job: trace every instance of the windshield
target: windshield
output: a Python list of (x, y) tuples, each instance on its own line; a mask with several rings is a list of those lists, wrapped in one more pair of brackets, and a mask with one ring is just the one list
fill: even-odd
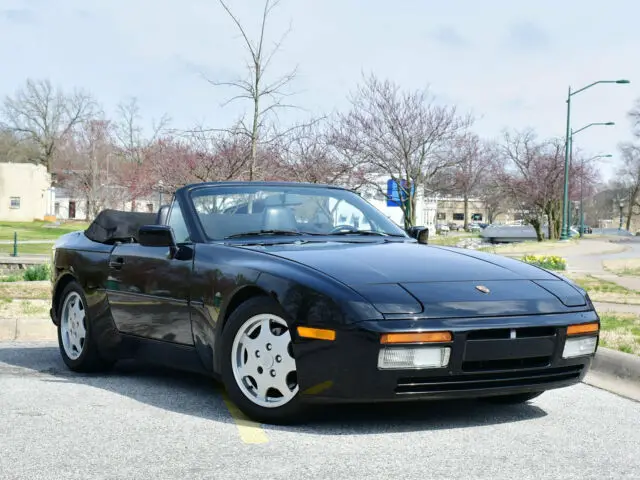
[(196, 189), (191, 194), (191, 198), (201, 224), (209, 240), (216, 240), (255, 234), (360, 235), (372, 234), (396, 236), (406, 236), (404, 231), (373, 206), (351, 191), (321, 187), (247, 185), (249, 186), (213, 186)]

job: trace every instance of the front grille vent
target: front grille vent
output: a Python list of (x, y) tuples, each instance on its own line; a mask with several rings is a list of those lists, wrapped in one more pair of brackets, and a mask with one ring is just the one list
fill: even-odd
[(539, 385), (578, 379), (583, 369), (582, 365), (520, 371), (472, 374), (434, 377), (409, 377), (399, 379), (395, 390), (396, 394), (409, 394), (455, 392), (470, 390)]

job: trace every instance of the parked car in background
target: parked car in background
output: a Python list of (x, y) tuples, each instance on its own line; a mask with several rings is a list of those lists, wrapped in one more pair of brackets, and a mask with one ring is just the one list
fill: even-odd
[(436, 227), (436, 233), (438, 234), (445, 235), (449, 233), (450, 229), (448, 225), (446, 224), (437, 224)]

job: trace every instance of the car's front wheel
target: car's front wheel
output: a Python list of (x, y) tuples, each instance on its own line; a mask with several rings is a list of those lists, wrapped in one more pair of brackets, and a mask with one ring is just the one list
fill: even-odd
[(112, 363), (104, 360), (100, 355), (95, 340), (91, 337), (92, 330), (91, 319), (87, 307), (87, 303), (82, 288), (75, 282), (71, 282), (65, 288), (60, 297), (61, 301), (57, 304), (57, 316), (59, 320), (58, 333), (58, 343), (63, 360), (70, 370), (81, 372), (88, 372), (104, 370), (110, 367)]
[(290, 423), (299, 420), (303, 410), (299, 397), (298, 375), (296, 361), (293, 354), (291, 328), (277, 302), (267, 297), (256, 297), (245, 302), (233, 312), (224, 328), (222, 336), (222, 356), (221, 373), (229, 398), (249, 417), (262, 423)]

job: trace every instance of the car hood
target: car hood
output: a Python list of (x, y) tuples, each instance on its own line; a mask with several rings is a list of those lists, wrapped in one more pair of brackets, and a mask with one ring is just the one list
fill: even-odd
[(427, 317), (446, 318), (485, 316), (505, 316), (550, 313), (560, 313), (588, 307), (584, 292), (544, 270), (509, 258), (470, 250), (403, 242), (319, 243), (252, 246), (246, 247), (303, 264), (332, 277), (354, 289), (372, 303), (383, 314), (420, 314)]

